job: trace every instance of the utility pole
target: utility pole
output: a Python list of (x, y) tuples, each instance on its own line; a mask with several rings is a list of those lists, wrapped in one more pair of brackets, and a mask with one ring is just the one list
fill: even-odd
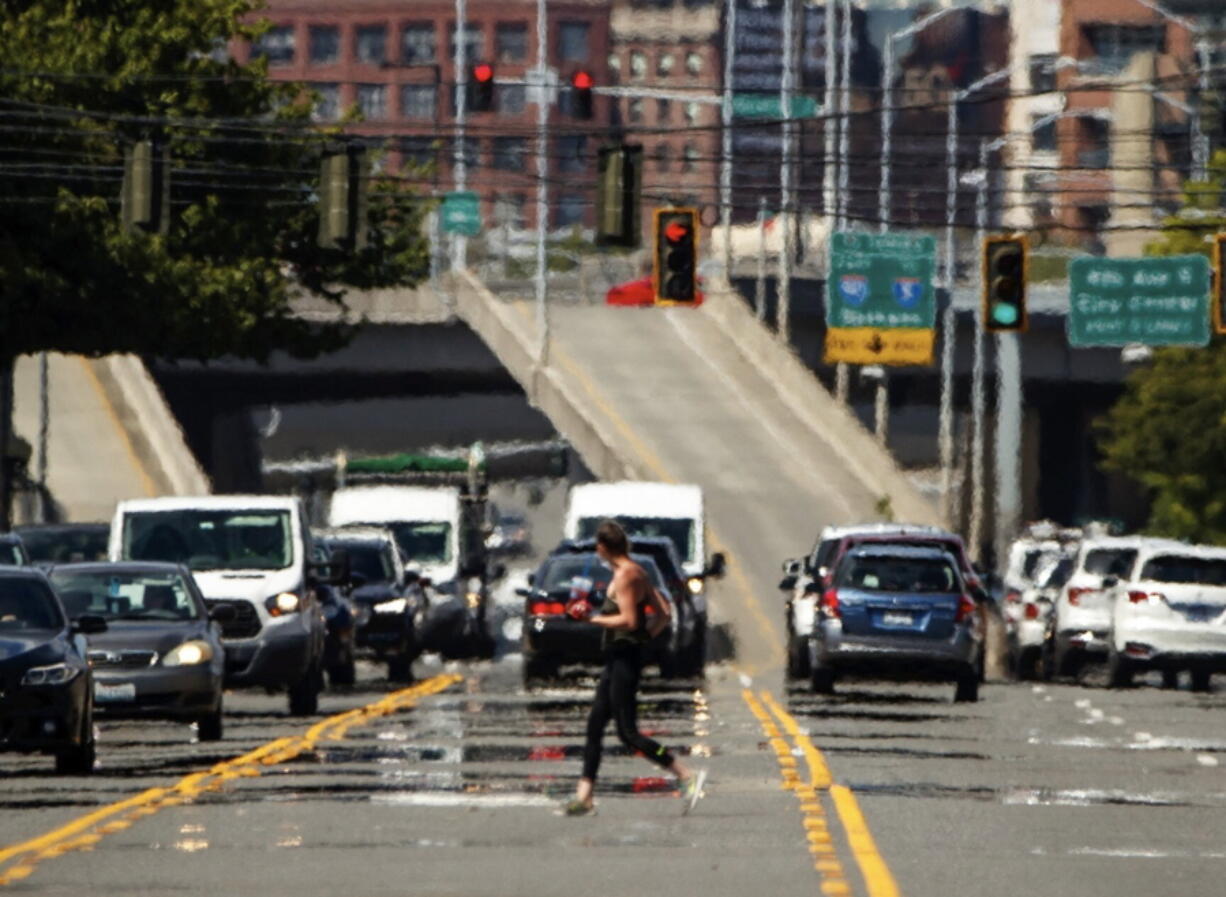
[[(455, 0), (455, 15), (456, 19), (454, 56), (455, 80), (455, 105), (454, 190), (465, 191), (467, 184), (466, 156), (467, 152), (465, 125), (466, 121), (467, 89), (468, 79), (466, 0)], [(454, 232), (452, 239), (451, 267), (453, 271), (467, 268), (467, 236)]]
[(720, 179), (721, 185), (721, 221), (725, 235), (724, 250), (724, 267), (726, 278), (731, 287), (733, 275), (732, 222), (732, 155), (733, 133), (733, 82), (735, 70), (737, 5), (740, 0), (726, 0), (724, 66), (724, 86), (721, 109), (722, 117), (722, 153)]
[[(972, 501), (968, 537), (968, 547), (976, 559), (980, 559), (983, 527), (985, 498), (983, 469), (985, 408), (984, 383), (984, 368), (982, 303), (975, 303), (974, 344), (972, 375), (972, 424), (971, 479)], [(988, 141), (980, 140), (976, 214), (976, 246), (982, 246), (988, 225), (987, 189)], [(980, 293), (985, 288), (981, 269), (978, 279)]]
[(536, 320), (538, 339), (536, 358), (539, 368), (548, 365), (549, 334), (547, 260), (548, 208), (548, 129), (550, 105), (548, 101), (547, 74), (548, 25), (546, 0), (537, 0), (537, 76), (539, 84), (537, 130), (537, 234), (535, 287)]
[(766, 201), (765, 195), (760, 195), (757, 218), (758, 240), (758, 247), (755, 292), (755, 316), (760, 321), (765, 319), (766, 293)]
[(40, 400), (39, 405), (40, 419), (35, 473), (38, 486), (37, 506), (38, 522), (43, 523), (48, 521), (47, 490), (50, 413), (49, 400), (49, 354), (42, 351), (39, 355), (39, 370)]
[(844, 0), (841, 39), (842, 68), (839, 99), (840, 121), (839, 156), (840, 161), (839, 178), (839, 215), (840, 229), (846, 228), (849, 203), (849, 178), (850, 174), (849, 157), (851, 90), (850, 71), (851, 67), (852, 17), (852, 0)]
[(781, 82), (780, 101), (782, 121), (782, 154), (780, 174), (781, 204), (781, 247), (778, 262), (776, 313), (776, 333), (784, 346), (790, 346), (790, 319), (791, 273), (793, 242), (792, 222), (796, 213), (792, 188), (792, 167), (794, 124), (792, 119), (795, 71), (795, 39), (794, 34), (795, 0), (783, 0), (783, 69)]

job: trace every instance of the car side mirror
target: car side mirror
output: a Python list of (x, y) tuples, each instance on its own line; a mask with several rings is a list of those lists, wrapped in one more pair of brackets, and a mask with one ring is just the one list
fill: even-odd
[(108, 625), (106, 619), (102, 616), (86, 614), (76, 618), (73, 622), (72, 626), (72, 630), (76, 633), (88, 636), (102, 633), (108, 630)]
[(513, 592), (518, 596), (527, 599), (535, 598), (535, 593), (533, 589), (529, 587), (518, 587)]
[(224, 625), (234, 620), (236, 616), (236, 612), (234, 606), (228, 603), (220, 603), (211, 607), (209, 611), (209, 619)]
[(707, 568), (704, 572), (704, 576), (714, 578), (720, 578), (725, 575), (727, 563), (726, 555), (722, 552), (717, 552), (711, 556), (711, 560)]
[(778, 586), (780, 590), (786, 591), (790, 591), (794, 589), (798, 580), (797, 575), (791, 574), (793, 575), (788, 575), (781, 579)]

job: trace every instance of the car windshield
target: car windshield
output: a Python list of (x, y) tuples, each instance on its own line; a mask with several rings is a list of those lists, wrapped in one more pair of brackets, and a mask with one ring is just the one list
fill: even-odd
[(77, 529), (21, 530), (21, 539), (32, 561), (36, 563), (71, 563), (101, 561), (107, 560), (109, 532), (106, 527), (84, 527)]
[(1208, 558), (1173, 555), (1164, 555), (1151, 558), (1144, 565), (1140, 579), (1150, 581), (1181, 584), (1196, 584), (1216, 586), (1226, 586), (1226, 559)]
[(404, 521), (399, 522), (375, 524), (391, 530), (402, 553), (410, 563), (421, 564), (431, 564), (448, 563), (452, 558), (451, 535), (451, 524), (444, 521)]
[(1041, 561), (1051, 553), (1045, 549), (1031, 549), (1026, 552), (1023, 560), (1021, 573), (1024, 580), (1028, 582), (1034, 581), (1035, 576)]
[(217, 510), (192, 509), (177, 511), (137, 512), (125, 514), (122, 553), (125, 560), (185, 563), (195, 570), (243, 569), (260, 570), (275, 570), (287, 568), (293, 560), (290, 518), (288, 511), (262, 510)]
[[(551, 559), (546, 566), (536, 587), (548, 592), (569, 589), (575, 579), (591, 579), (597, 588), (604, 588), (608, 583), (612, 575), (612, 570), (595, 554), (561, 556)], [(663, 590), (664, 584), (659, 569), (651, 558), (632, 554), (632, 559), (643, 567), (654, 587)]]
[(0, 580), (0, 633), (28, 630), (58, 630), (64, 625), (63, 618), (51, 589), (44, 583), (38, 580), (3, 576)]
[(387, 544), (336, 541), (331, 544), (333, 548), (343, 550), (348, 553), (351, 571), (361, 576), (368, 583), (387, 582), (395, 579), (395, 570), (391, 554), (391, 546)]
[[(617, 515), (615, 519), (623, 528), (630, 538), (658, 536), (669, 538), (673, 543), (681, 559), (694, 560), (695, 547), (693, 543), (694, 535), (694, 520), (686, 518), (640, 517)], [(579, 538), (594, 538), (598, 528), (605, 518), (584, 518), (579, 523)]]
[(851, 557), (841, 565), (835, 586), (875, 591), (943, 593), (959, 591), (960, 583), (954, 567), (944, 559), (868, 555)]
[(1126, 577), (1137, 557), (1137, 549), (1116, 549), (1093, 549), (1088, 552), (1084, 561), (1084, 572), (1105, 576)]
[(1056, 588), (1063, 587), (1071, 577), (1074, 570), (1074, 560), (1070, 557), (1063, 557), (1048, 569), (1037, 584), (1042, 588)]
[(74, 619), (85, 614), (101, 616), (111, 620), (135, 620), (168, 621), (200, 619), (201, 613), (183, 577), (176, 573), (120, 572), (105, 571), (81, 572), (68, 570), (52, 572), (52, 579), (69, 617)]

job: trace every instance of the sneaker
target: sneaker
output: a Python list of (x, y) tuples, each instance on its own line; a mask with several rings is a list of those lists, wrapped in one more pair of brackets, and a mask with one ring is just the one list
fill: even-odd
[(698, 770), (685, 781), (682, 786), (682, 796), (684, 801), (683, 816), (687, 814), (694, 809), (700, 798), (704, 796), (703, 791), (707, 777), (707, 770), (703, 768)]
[(570, 817), (589, 816), (596, 815), (596, 809), (594, 804), (586, 803), (577, 799), (573, 799), (566, 804), (562, 811), (562, 815)]

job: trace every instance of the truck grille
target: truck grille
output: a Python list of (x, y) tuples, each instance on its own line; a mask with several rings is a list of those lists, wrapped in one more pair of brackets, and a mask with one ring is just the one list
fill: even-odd
[(258, 613), (251, 602), (243, 600), (216, 600), (206, 599), (206, 604), (210, 610), (214, 607), (221, 604), (227, 604), (234, 608), (235, 615), (233, 619), (222, 624), (222, 634), (224, 639), (245, 639), (255, 637), (260, 633), (262, 626)]
[(97, 650), (92, 650), (87, 654), (90, 665), (96, 669), (133, 669), (151, 666), (157, 661), (157, 652), (150, 650), (123, 650), (119, 651)]

